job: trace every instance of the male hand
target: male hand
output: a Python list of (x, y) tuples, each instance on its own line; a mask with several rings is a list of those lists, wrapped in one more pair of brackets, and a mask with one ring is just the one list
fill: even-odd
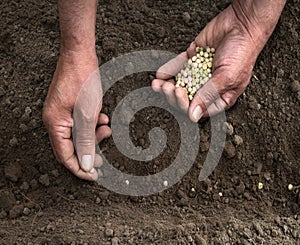
[[(100, 78), (97, 72), (98, 66), (98, 60), (95, 52), (79, 52), (78, 51), (62, 51), (57, 65), (55, 73), (48, 92), (43, 111), (43, 121), (48, 131), (52, 147), (55, 155), (59, 162), (63, 163), (71, 172), (80, 178), (88, 180), (97, 180), (98, 174), (94, 167), (102, 165), (102, 160), (99, 155), (95, 155), (95, 143), (101, 141), (111, 135), (111, 129), (106, 125), (110, 119), (104, 114), (100, 113), (102, 105), (102, 95)], [(72, 135), (72, 128), (74, 125), (72, 114), (76, 102), (77, 115), (76, 128), (76, 142), (73, 142)], [(77, 150), (77, 157), (74, 148), (75, 143)], [(83, 85), (85, 89), (82, 90)], [(80, 97), (77, 96), (81, 93)]]
[[(245, 89), (249, 82), (256, 59), (274, 29), (284, 4), (277, 4), (281, 9), (277, 12), (274, 10), (257, 6), (256, 0), (250, 1), (236, 1), (212, 20), (199, 34), (187, 50), (160, 68), (155, 76), (158, 78), (152, 81), (152, 87), (154, 91), (164, 93), (169, 103), (187, 113), (192, 121), (198, 122), (201, 117), (215, 114), (232, 106)], [(212, 47), (216, 49), (213, 65), (213, 73), (212, 77), (196, 94), (190, 104), (188, 97), (183, 88), (175, 88), (173, 77), (177, 74), (182, 67), (186, 60), (196, 54), (196, 47), (204, 47), (206, 46)], [(264, 18), (269, 18), (266, 22)], [(254, 8), (260, 8), (258, 11)], [(271, 14), (273, 10), (275, 14)]]

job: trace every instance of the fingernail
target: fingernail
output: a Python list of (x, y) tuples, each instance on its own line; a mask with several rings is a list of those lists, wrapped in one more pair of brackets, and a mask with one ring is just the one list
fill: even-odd
[(92, 168), (89, 173), (93, 174), (95, 172), (95, 168)]
[(91, 171), (93, 163), (92, 162), (92, 156), (90, 155), (83, 155), (82, 158), (81, 164), (81, 168), (85, 171)]
[(192, 114), (192, 121), (197, 122), (199, 121), (203, 114), (201, 106), (197, 105)]

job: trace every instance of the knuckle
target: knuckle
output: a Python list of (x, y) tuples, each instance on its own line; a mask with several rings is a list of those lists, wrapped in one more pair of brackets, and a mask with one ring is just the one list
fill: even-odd
[(198, 101), (199, 104), (200, 102), (201, 100), (206, 106), (210, 104), (211, 102), (215, 101), (218, 96), (214, 93), (213, 93), (210, 91), (203, 89), (204, 90), (199, 90), (196, 94), (197, 96), (196, 97)]
[(171, 92), (174, 87), (174, 85), (169, 82), (165, 82), (162, 87), (163, 90), (167, 92)]
[(234, 94), (230, 93), (231, 94), (223, 95), (222, 98), (226, 105), (226, 108), (228, 108), (234, 105), (237, 99), (237, 98)]
[(159, 89), (161, 87), (161, 83), (157, 80), (156, 79), (152, 81), (152, 85), (151, 83), (153, 89)]

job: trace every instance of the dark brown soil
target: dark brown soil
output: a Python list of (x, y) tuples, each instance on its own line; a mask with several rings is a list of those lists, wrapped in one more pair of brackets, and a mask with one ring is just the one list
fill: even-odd
[[(299, 102), (300, 98), (299, 67), (299, 0), (289, 0), (274, 33), (259, 58), (253, 73), (252, 82), (233, 108), (227, 111), (227, 121), (234, 129), (228, 132), (226, 149), (217, 168), (207, 181), (198, 184), (197, 178), (209, 147), (210, 133), (209, 120), (199, 124), (201, 131), (201, 147), (194, 167), (179, 183), (168, 190), (149, 197), (130, 197), (114, 194), (96, 184), (77, 179), (55, 160), (41, 118), (42, 107), (55, 67), (59, 50), (59, 31), (56, 1), (52, 0), (33, 1), (1, 1), (0, 67), (0, 244), (204, 244), (300, 244), (300, 185)], [(101, 0), (98, 8), (97, 35), (97, 50), (101, 64), (116, 56), (132, 51), (148, 49), (166, 50), (178, 53), (183, 51), (208, 21), (227, 6), (227, 1), (180, 1), (176, 0), (158, 1), (143, 0), (119, 1), (107, 1)], [(168, 135), (168, 147), (162, 155), (147, 166), (126, 158), (119, 153), (111, 138), (101, 144), (108, 159), (121, 170), (141, 175), (158, 172), (170, 164), (176, 155), (179, 145), (177, 124), (170, 114), (162, 110), (148, 108), (137, 114), (131, 126), (131, 137), (135, 144), (147, 149), (149, 142), (147, 134), (152, 127), (161, 126)], [(133, 89), (150, 85), (149, 74), (139, 74), (125, 78), (124, 82), (112, 88), (105, 97), (104, 111), (110, 115), (119, 100)], [(289, 183), (297, 187), (292, 191), (287, 190)], [(258, 182), (263, 183), (263, 189), (258, 189)]]

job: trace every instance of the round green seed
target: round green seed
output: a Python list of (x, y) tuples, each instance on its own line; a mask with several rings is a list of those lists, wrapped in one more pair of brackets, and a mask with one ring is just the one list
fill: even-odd
[(213, 60), (215, 49), (210, 47), (205, 47), (204, 49), (201, 47), (196, 47), (196, 55), (190, 58), (184, 66), (184, 69), (179, 72), (175, 78), (176, 83), (176, 87), (182, 87), (188, 95), (189, 100), (192, 100), (197, 91), (212, 77), (212, 72)]

